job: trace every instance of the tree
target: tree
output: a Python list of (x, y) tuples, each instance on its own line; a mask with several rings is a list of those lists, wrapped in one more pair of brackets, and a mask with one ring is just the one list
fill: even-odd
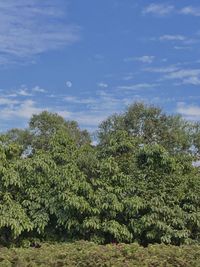
[(21, 191), (23, 184), (20, 178), (20, 176), (17, 170), (19, 161), (19, 156), (21, 153), (19, 146), (13, 144), (6, 147), (0, 146), (0, 208), (0, 243), (6, 245), (10, 244), (12, 242), (20, 235), (25, 231), (29, 231), (32, 229), (33, 225), (31, 221), (23, 207), (21, 200), (22, 196)]
[(31, 119), (30, 118), (29, 127), (32, 134), (33, 134), (32, 147), (38, 149), (44, 149), (42, 150), (48, 149), (48, 144), (49, 140), (58, 130), (62, 130), (69, 134), (75, 141), (78, 146), (88, 143), (92, 142), (91, 141), (89, 134), (86, 130), (80, 130), (77, 123), (74, 121), (67, 121), (56, 113), (50, 113), (46, 111), (45, 111), (37, 115), (33, 115)]
[(96, 147), (92, 146), (87, 131), (80, 130), (77, 123), (66, 121), (58, 115), (46, 112), (31, 117), (29, 128), (22, 130), (14, 129), (0, 135), (0, 245), (18, 244), (24, 239), (34, 239), (64, 241), (84, 239), (100, 243), (121, 242), (129, 243), (136, 241), (145, 246), (151, 243), (162, 243), (178, 245), (200, 242), (200, 179), (199, 168), (193, 167), (193, 162), (199, 150), (199, 124), (190, 123), (177, 116), (170, 116), (165, 114), (158, 108), (137, 103), (129, 107), (124, 114), (112, 116), (102, 123), (99, 129), (99, 143)]
[(181, 116), (177, 115), (168, 115), (163, 112), (160, 108), (154, 106), (148, 105), (141, 103), (134, 103), (127, 109), (125, 113), (118, 115), (114, 115), (110, 117), (100, 125), (98, 133), (99, 140), (101, 145), (106, 145), (111, 135), (115, 132), (119, 130), (126, 131), (129, 135), (137, 138), (140, 140), (140, 144), (160, 144), (172, 153), (182, 152), (184, 153), (188, 153), (194, 143), (192, 137), (195, 125), (190, 122), (184, 120)]

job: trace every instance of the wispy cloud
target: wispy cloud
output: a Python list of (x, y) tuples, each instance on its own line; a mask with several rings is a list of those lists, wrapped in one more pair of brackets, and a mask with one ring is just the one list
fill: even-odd
[(27, 59), (31, 60), (33, 56), (40, 54), (49, 50), (58, 49), (66, 45), (73, 43), (79, 39), (79, 29), (77, 26), (68, 24), (65, 21), (65, 17), (63, 9), (65, 8), (66, 4), (63, 0), (59, 0), (54, 2), (50, 0), (43, 1), (35, 0), (29, 0), (28, 3), (24, 0), (8, 0), (0, 2), (0, 7), (1, 11), (0, 22), (0, 64), (11, 63)]
[(7, 119), (15, 117), (20, 118), (28, 119), (30, 118), (32, 114), (37, 114), (41, 112), (43, 110), (40, 108), (36, 107), (36, 103), (32, 100), (29, 99), (29, 100), (22, 101), (21, 103), (17, 102), (16, 105), (13, 105), (13, 103), (6, 103), (9, 105), (2, 109), (1, 110), (1, 118), (3, 119)]
[(0, 97), (0, 106), (14, 105), (19, 103), (19, 101), (17, 100), (15, 100), (3, 97)]
[(95, 129), (98, 125), (101, 122), (105, 119), (110, 115), (114, 113), (119, 112), (122, 108), (131, 103), (136, 96), (133, 94), (127, 97), (123, 94), (119, 94), (115, 92), (111, 93), (103, 90), (99, 90), (94, 97), (79, 97), (71, 95), (64, 98), (64, 101), (68, 102), (76, 107), (76, 111), (72, 111), (69, 118), (74, 119), (79, 122), (81, 126), (85, 127), (88, 129)]
[(80, 125), (84, 125), (84, 127), (90, 127), (90, 129), (94, 130), (102, 121), (106, 119), (109, 114), (108, 113), (106, 114), (102, 112), (89, 112), (91, 113), (85, 112), (76, 112), (71, 114), (70, 119), (77, 120)]
[(145, 7), (142, 11), (143, 14), (150, 14), (161, 17), (169, 15), (173, 13), (178, 14), (185, 15), (200, 16), (200, 6), (195, 6), (189, 5), (191, 6), (185, 6), (179, 9), (172, 5), (165, 3), (151, 3), (151, 4)]
[(164, 4), (160, 3), (160, 4), (155, 3), (151, 3), (151, 4), (144, 8), (143, 10), (143, 14), (150, 14), (158, 16), (165, 16), (173, 12), (175, 8), (174, 7), (173, 5)]
[(144, 55), (145, 56), (137, 57), (129, 57), (124, 59), (125, 62), (137, 61), (142, 63), (146, 63), (150, 64), (154, 61), (155, 57), (156, 56), (152, 56)]
[(149, 72), (156, 73), (173, 73), (179, 70), (180, 68), (175, 65), (170, 65), (172, 66), (160, 67), (153, 67), (145, 68), (144, 70)]
[(12, 120), (14, 116), (14, 118), (22, 123), (22, 122), (26, 122), (30, 119), (33, 114), (38, 114), (42, 112), (44, 110), (46, 110), (50, 112), (55, 112), (61, 116), (69, 120), (70, 119), (74, 119), (73, 113), (69, 112), (68, 110), (62, 109), (54, 109), (51, 107), (42, 107), (38, 106), (37, 102), (33, 101), (32, 99), (28, 99), (20, 102), (21, 101), (12, 101), (8, 99), (4, 99), (4, 100), (0, 98), (0, 107), (2, 104), (3, 108), (1, 110), (1, 122), (3, 121)]
[(159, 39), (161, 41), (185, 41), (187, 38), (185, 36), (181, 35), (162, 35), (164, 36), (160, 36)]
[(177, 49), (190, 49), (192, 44), (198, 44), (200, 41), (198, 34), (199, 33), (196, 33), (191, 36), (187, 36), (180, 34), (165, 34), (158, 37), (153, 37), (149, 38), (149, 40), (158, 42), (158, 41), (163, 43), (166, 42), (170, 42), (174, 44), (174, 48)]
[(64, 97), (64, 101), (69, 103), (72, 104), (93, 104), (97, 102), (98, 101), (94, 98), (88, 97), (90, 98), (83, 98), (72, 96), (66, 96), (68, 97)]
[(157, 86), (159, 86), (155, 84), (143, 83), (139, 83), (141, 84), (136, 84), (126, 86), (128, 85), (125, 85), (116, 87), (121, 90), (134, 90), (147, 89), (152, 88)]
[(32, 91), (38, 93), (45, 93), (48, 91), (44, 89), (39, 86), (36, 86), (32, 88)]
[(134, 78), (134, 74), (130, 72), (130, 73), (125, 74), (122, 78), (123, 80), (128, 81), (133, 79)]
[(177, 109), (176, 111), (188, 119), (193, 120), (199, 120), (200, 112), (200, 107), (196, 105), (187, 105), (187, 104), (183, 102), (179, 102), (178, 104), (177, 102)]
[[(198, 68), (191, 68), (189, 67), (188, 62), (180, 62), (176, 64), (163, 67), (164, 66), (158, 67), (152, 67), (144, 68), (143, 70), (147, 72), (161, 74), (163, 75), (160, 77), (160, 81), (169, 80), (174, 80), (180, 83), (173, 84), (176, 85), (188, 84), (193, 85), (200, 85), (200, 69)], [(187, 64), (188, 66), (186, 69)]]
[(200, 76), (199, 75), (197, 76), (191, 76), (184, 79), (183, 78), (182, 84), (187, 84), (194, 85), (198, 86), (196, 85), (200, 85)]
[(25, 96), (31, 96), (33, 95), (29, 92), (28, 91), (27, 89), (21, 88), (20, 90), (16, 92), (18, 94), (16, 95)]
[(163, 77), (166, 79), (176, 80), (180, 81), (180, 84), (184, 84), (199, 85), (200, 83), (200, 69), (180, 69), (180, 70), (169, 73)]
[(47, 90), (44, 89), (37, 85), (30, 89), (27, 86), (23, 85), (22, 84), (20, 88), (16, 90), (12, 90), (12, 92), (5, 95), (7, 97), (28, 97), (33, 96), (38, 94), (47, 93)]
[(176, 46), (178, 45), (174, 46), (174, 49), (179, 50), (191, 50), (192, 48), (192, 46)]
[(184, 65), (187, 65), (187, 63), (176, 63), (178, 64), (171, 65), (164, 67), (154, 67), (144, 68), (143, 70), (147, 72), (161, 74), (158, 81), (162, 81), (169, 80), (175, 81), (174, 85), (185, 85), (183, 84), (193, 85), (195, 86), (200, 85), (200, 69), (196, 68), (184, 68)]
[(200, 7), (188, 6), (185, 7), (180, 10), (180, 14), (188, 15), (199, 16), (200, 16)]
[(103, 82), (101, 82), (97, 84), (99, 88), (100, 87), (103, 88), (107, 88), (108, 86), (108, 84)]

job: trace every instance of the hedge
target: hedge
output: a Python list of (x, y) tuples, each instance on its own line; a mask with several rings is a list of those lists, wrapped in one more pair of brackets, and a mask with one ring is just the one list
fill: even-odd
[(31, 267), (40, 266), (57, 267), (68, 266), (73, 267), (77, 266), (82, 267), (98, 267), (102, 266), (107, 267), (165, 267), (200, 267), (200, 246), (195, 245), (176, 247), (168, 245), (151, 245), (146, 248), (142, 247), (137, 244), (110, 244), (105, 246), (83, 241), (73, 243), (55, 244), (43, 244), (41, 246), (35, 246), (31, 248), (0, 248), (0, 266), (5, 267), (9, 267), (13, 266), (18, 267)]

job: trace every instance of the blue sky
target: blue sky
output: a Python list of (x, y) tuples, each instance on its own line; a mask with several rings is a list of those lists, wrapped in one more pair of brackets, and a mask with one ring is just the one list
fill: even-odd
[(163, 108), (167, 113), (178, 113), (191, 120), (199, 120), (200, 114), (200, 2), (195, 0), (167, 1), (127, 0), (5, 0), (0, 0), (0, 108), (1, 112), (0, 121), (0, 131), (15, 127), (25, 127), (31, 115), (45, 110), (56, 112), (69, 120), (77, 120), (82, 127), (94, 132), (99, 123), (111, 114), (123, 111), (127, 105), (135, 101), (141, 101), (155, 104)]

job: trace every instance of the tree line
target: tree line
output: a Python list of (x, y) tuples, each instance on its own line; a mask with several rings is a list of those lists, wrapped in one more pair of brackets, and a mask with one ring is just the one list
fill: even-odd
[(199, 159), (200, 141), (200, 123), (188, 121), (178, 115), (168, 115), (158, 107), (141, 103), (133, 103), (123, 113), (112, 115), (100, 124), (97, 133), (98, 144), (94, 147), (89, 133), (85, 130), (81, 130), (75, 121), (67, 121), (59, 115), (45, 111), (37, 115), (33, 115), (26, 129), (12, 129), (0, 135), (0, 245), (21, 244), (24, 240), (61, 241), (87, 240), (102, 244), (114, 242), (130, 243), (135, 242), (145, 246), (151, 243), (161, 243), (177, 245), (200, 243), (200, 175), (199, 168), (193, 165)]

